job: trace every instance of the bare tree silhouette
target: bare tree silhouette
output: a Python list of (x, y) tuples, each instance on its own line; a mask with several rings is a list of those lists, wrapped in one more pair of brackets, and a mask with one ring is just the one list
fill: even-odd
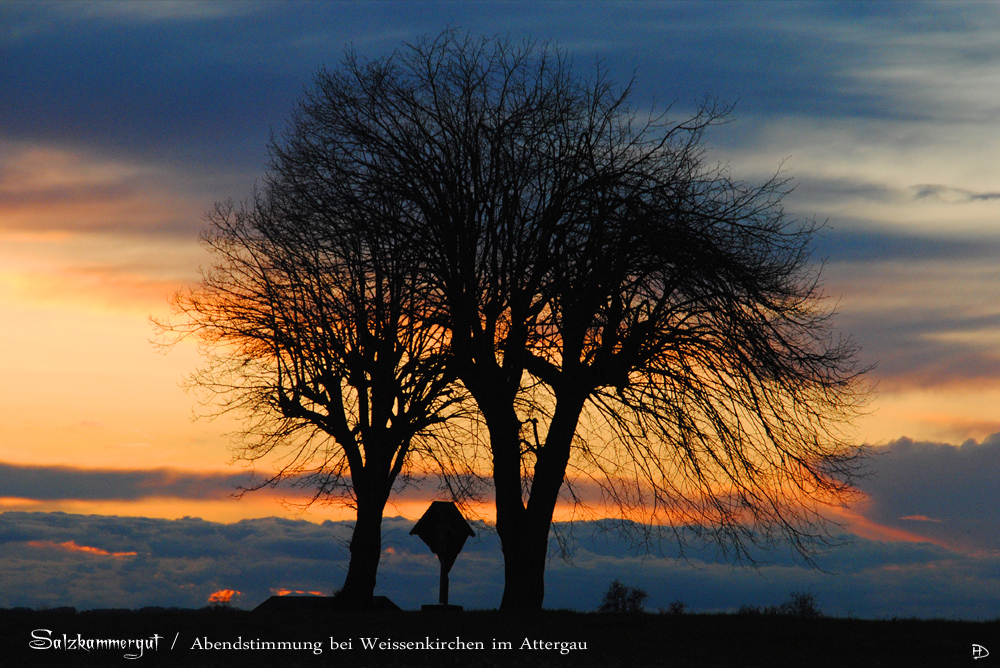
[(468, 459), (467, 435), (457, 436), (447, 420), (461, 416), (463, 393), (447, 360), (444, 329), (423, 321), (413, 248), (377, 226), (341, 225), (352, 217), (331, 203), (316, 211), (285, 195), (288, 188), (279, 171), (269, 174), (263, 189), (244, 205), (220, 204), (209, 214), (210, 228), (202, 236), (215, 261), (197, 288), (175, 296), (174, 305), (182, 320), (160, 326), (174, 336), (198, 336), (208, 360), (190, 383), (209, 392), (218, 412), (234, 412), (244, 418), (246, 426), (235, 441), (236, 458), (255, 462), (274, 454), (278, 468), (249, 489), (258, 489), (285, 480), (314, 489), (313, 501), (341, 500), (356, 509), (357, 519), (351, 539), (348, 573), (337, 598), (347, 607), (366, 607), (371, 603), (381, 551), (381, 519), (391, 491), (408, 483), (415, 472), (437, 473), (453, 499), (464, 500), (473, 492), (475, 479)]
[(597, 483), (608, 511), (645, 540), (672, 533), (683, 541), (693, 533), (715, 540), (731, 557), (751, 558), (750, 546), (788, 540), (806, 557), (826, 535), (820, 508), (847, 499), (861, 452), (839, 430), (864, 404), (866, 389), (851, 341), (834, 341), (809, 249), (816, 225), (787, 218), (781, 205), (787, 184), (779, 175), (757, 186), (734, 181), (725, 169), (704, 164), (704, 131), (728, 119), (729, 108), (709, 102), (680, 124), (659, 116), (644, 118), (628, 106), (629, 88), (619, 89), (600, 68), (590, 81), (573, 74), (567, 54), (548, 47), (469, 37), (449, 30), (377, 60), (363, 60), (350, 51), (338, 69), (320, 72), (273, 152), (271, 192), (286, 211), (303, 211), (351, 238), (371, 229), (378, 242), (409, 250), (405, 278), (414, 295), (412, 322), (434, 333), (434, 352), (474, 400), (489, 431), (498, 531), (504, 553), (506, 582), (501, 608), (537, 608), (542, 605), (549, 534), (557, 502), (583, 479)]
[(645, 603), (649, 596), (646, 591), (638, 587), (627, 586), (616, 578), (610, 584), (604, 594), (601, 605), (597, 608), (599, 612), (625, 613), (637, 614), (645, 611)]

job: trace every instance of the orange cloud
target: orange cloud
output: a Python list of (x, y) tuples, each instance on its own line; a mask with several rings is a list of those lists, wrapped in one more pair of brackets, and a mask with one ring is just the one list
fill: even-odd
[(192, 184), (179, 175), (150, 164), (124, 162), (82, 152), (74, 152), (37, 145), (16, 145), (1, 143), (0, 148), (6, 153), (0, 173), (0, 229), (25, 231), (35, 235), (42, 233), (85, 233), (111, 230), (134, 232), (138, 229), (152, 230), (178, 227), (178, 221), (200, 221), (200, 206), (186, 200), (184, 193)]
[(240, 596), (242, 592), (235, 590), (225, 589), (223, 590), (219, 590), (211, 594), (207, 600), (211, 603), (227, 603), (231, 601), (234, 596)]
[(69, 235), (61, 239), (34, 240), (19, 233), (10, 233), (0, 228), (0, 290), (15, 304), (80, 309), (99, 312), (120, 312), (149, 314), (150, 310), (166, 312), (168, 297), (197, 277), (196, 267), (204, 258), (204, 252), (196, 245), (194, 233), (184, 238), (134, 238), (121, 234), (101, 234)]
[(137, 552), (132, 551), (126, 552), (111, 552), (95, 547), (78, 545), (72, 540), (61, 543), (56, 543), (49, 541), (32, 541), (28, 542), (29, 546), (40, 548), (55, 548), (73, 552), (81, 552), (92, 555), (118, 557), (136, 556)]
[(860, 502), (852, 508), (829, 508), (823, 513), (830, 519), (842, 525), (851, 533), (857, 536), (871, 540), (890, 542), (932, 543), (946, 547), (950, 547), (942, 542), (933, 538), (913, 532), (889, 526), (868, 518), (864, 514), (868, 502)]
[(279, 589), (271, 588), (270, 591), (277, 596), (284, 596), (292, 594), (301, 595), (326, 596), (322, 592), (316, 591), (293, 590), (282, 588)]
[(0, 141), (0, 292), (8, 292), (22, 302), (98, 307), (103, 310), (149, 313), (152, 308), (164, 308), (167, 297), (197, 277), (197, 269), (205, 253), (197, 244), (197, 231), (204, 226), (203, 213), (215, 199), (214, 187), (168, 167), (133, 161), (123, 161), (81, 151), (75, 152), (38, 145)]

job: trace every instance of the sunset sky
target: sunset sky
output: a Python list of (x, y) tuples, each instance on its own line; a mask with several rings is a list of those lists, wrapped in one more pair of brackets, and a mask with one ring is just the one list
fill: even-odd
[[(319, 67), (335, 67), (350, 43), (364, 56), (377, 56), (450, 25), (479, 34), (550, 41), (571, 52), (578, 72), (590, 73), (599, 59), (620, 82), (635, 78), (633, 104), (681, 119), (708, 95), (735, 104), (734, 121), (708, 135), (710, 161), (726, 162), (737, 179), (760, 182), (780, 170), (797, 186), (785, 203), (792, 216), (828, 221), (815, 249), (839, 331), (856, 339), (875, 386), (869, 414), (854, 425), (857, 440), (876, 446), (864, 502), (834, 513), (859, 540), (830, 558), (850, 572), (881, 580), (898, 573), (898, 607), (921, 614), (1000, 616), (1000, 558), (1000, 148), (1000, 5), (989, 3), (544, 2), (540, 3), (6, 2), (0, 13), (0, 511), (0, 540), (18, 547), (0, 561), (0, 572), (31, 572), (32, 559), (104, 559), (123, 562), (157, 552), (148, 536), (134, 544), (114, 538), (114, 522), (93, 518), (71, 530), (51, 511), (119, 517), (131, 533), (142, 522), (182, 534), (186, 526), (161, 522), (188, 516), (215, 528), (254, 518), (280, 517), (314, 524), (246, 524), (262, 531), (318, 531), (348, 514), (316, 506), (304, 514), (280, 502), (297, 500), (293, 489), (230, 498), (247, 471), (231, 461), (226, 434), (239, 426), (228, 420), (191, 420), (205, 408), (179, 385), (200, 363), (197, 349), (186, 341), (164, 354), (148, 319), (169, 317), (169, 296), (196, 280), (209, 257), (197, 242), (206, 211), (219, 200), (245, 197), (264, 171), (270, 134), (281, 132), (289, 112)], [(846, 612), (867, 580), (846, 578), (814, 585)], [(743, 589), (794, 588), (815, 576), (788, 566)], [(69, 591), (44, 597), (100, 605), (141, 605), (150, 598), (107, 599)], [(593, 564), (659, 577), (616, 548)], [(410, 495), (386, 514), (420, 515), (430, 497)], [(200, 581), (192, 606), (205, 590), (241, 587), (215, 572)], [(0, 605), (37, 604), (39, 594), (5, 592)], [(911, 598), (935, 571), (930, 604)], [(253, 589), (258, 597), (281, 585), (260, 574)], [(720, 592), (733, 587), (728, 570), (717, 583)], [(871, 600), (852, 609), (882, 614)], [(700, 608), (727, 607), (709, 596)], [(291, 588), (311, 587), (306, 573)], [(589, 606), (568, 596), (566, 606)]]

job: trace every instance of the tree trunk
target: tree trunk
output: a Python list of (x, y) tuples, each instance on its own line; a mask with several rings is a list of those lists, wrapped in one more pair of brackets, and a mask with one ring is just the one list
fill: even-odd
[(343, 587), (336, 597), (339, 605), (347, 609), (366, 609), (371, 607), (381, 553), (381, 531), (382, 515), (388, 495), (357, 493), (357, 517), (350, 545), (350, 558), (348, 571)]
[[(539, 449), (527, 507), (520, 502), (520, 481), (518, 480), (517, 503), (501, 503), (500, 480), (495, 478), (497, 498), (497, 530), (503, 547), (505, 567), (505, 588), (500, 607), (504, 609), (541, 609), (545, 594), (544, 577), (548, 553), (549, 534), (554, 511), (564, 479), (573, 439), (585, 396), (572, 396), (558, 402), (543, 447)], [(519, 466), (519, 443), (514, 443), (517, 449)], [(512, 496), (507, 489), (504, 497)]]
[[(548, 537), (550, 522), (525, 513), (517, 524), (503, 533), (499, 532), (504, 554), (505, 585), (500, 608), (506, 610), (540, 610), (543, 604), (545, 589), (544, 576), (548, 550)], [(500, 523), (498, 510), (498, 528)]]

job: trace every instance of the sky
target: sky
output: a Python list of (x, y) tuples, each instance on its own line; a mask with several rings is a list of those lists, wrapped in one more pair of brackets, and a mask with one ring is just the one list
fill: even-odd
[[(450, 25), (477, 34), (552, 42), (567, 50), (584, 74), (600, 61), (618, 81), (633, 81), (633, 103), (681, 119), (708, 95), (734, 105), (733, 121), (708, 134), (709, 160), (727, 164), (737, 179), (760, 182), (780, 171), (795, 187), (785, 202), (790, 216), (826, 221), (815, 247), (838, 331), (857, 341), (874, 387), (869, 413), (853, 425), (854, 437), (874, 450), (860, 503), (830, 512), (853, 542), (822, 557), (825, 574), (780, 559), (759, 573), (635, 556), (616, 544), (602, 551), (583, 541), (574, 566), (552, 562), (548, 606), (595, 608), (573, 583), (627, 575), (650, 590), (656, 606), (683, 597), (693, 610), (777, 603), (788, 591), (811, 586), (830, 609), (862, 615), (1000, 617), (996, 561), (1000, 553), (1000, 352), (1000, 5), (989, 3), (606, 2), (483, 3), (357, 2), (2, 2), (0, 6), (0, 448), (0, 540), (13, 550), (0, 555), (0, 582), (22, 582), (0, 588), (0, 606), (69, 604), (83, 607), (199, 604), (216, 590), (240, 590), (239, 604), (251, 607), (273, 590), (329, 591), (336, 586), (345, 554), (328, 545), (350, 514), (339, 507), (298, 508), (301, 491), (280, 488), (233, 498), (249, 471), (232, 457), (227, 434), (240, 428), (232, 419), (192, 419), (208, 410), (180, 386), (201, 359), (195, 345), (185, 341), (164, 353), (149, 319), (170, 317), (169, 297), (197, 280), (209, 258), (197, 239), (214, 202), (245, 197), (264, 172), (268, 144), (320, 67), (335, 68), (350, 44), (364, 57), (376, 57)], [(420, 603), (415, 577), (427, 557), (417, 544), (387, 551), (379, 587), (413, 607)], [(495, 539), (484, 538), (468, 561), (488, 560), (495, 586), (476, 590), (474, 608), (499, 603), (500, 559)], [(395, 500), (386, 515), (417, 518), (431, 496), (412, 494)], [(152, 568), (174, 584), (171, 593), (137, 585)], [(267, 546), (281, 543), (282, 556), (266, 567), (257, 565)], [(877, 600), (864, 591), (876, 580), (893, 593)]]

